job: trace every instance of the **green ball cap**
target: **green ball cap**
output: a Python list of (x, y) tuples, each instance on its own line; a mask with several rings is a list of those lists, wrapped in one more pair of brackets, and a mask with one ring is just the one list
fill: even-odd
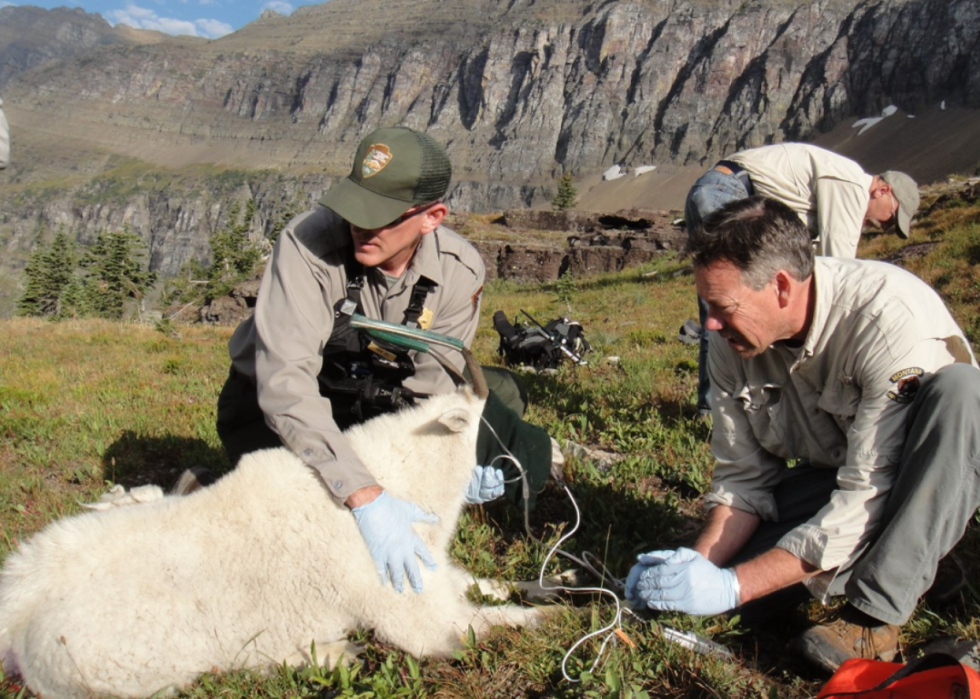
[(321, 204), (331, 209), (351, 224), (364, 229), (376, 229), (390, 224), (414, 206), (430, 203), (441, 199), (448, 190), (451, 177), (451, 164), (444, 148), (429, 135), (404, 127), (379, 128), (362, 140), (356, 152), (350, 174), (330, 189), (320, 200)]
[(908, 238), (912, 220), (920, 204), (920, 198), (918, 186), (914, 180), (904, 173), (897, 171), (886, 171), (879, 176), (890, 186), (895, 197), (899, 204), (897, 215), (897, 234), (903, 238)]

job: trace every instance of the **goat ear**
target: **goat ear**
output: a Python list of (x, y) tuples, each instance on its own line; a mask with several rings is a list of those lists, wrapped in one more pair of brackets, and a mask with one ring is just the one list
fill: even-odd
[(468, 427), (471, 421), (471, 412), (462, 408), (455, 408), (439, 416), (438, 421), (453, 432), (462, 432)]

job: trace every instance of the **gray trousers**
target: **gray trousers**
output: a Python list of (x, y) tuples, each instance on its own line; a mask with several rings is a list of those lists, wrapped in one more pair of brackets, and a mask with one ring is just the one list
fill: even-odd
[[(908, 620), (921, 596), (928, 590), (934, 580), (939, 560), (962, 538), (969, 520), (980, 505), (980, 371), (970, 365), (956, 364), (944, 367), (924, 381), (909, 409), (907, 437), (894, 486), (889, 495), (877, 538), (852, 566), (840, 571), (830, 588), (831, 595), (844, 595), (852, 606), (883, 622), (901, 625)], [(836, 486), (835, 469), (816, 468), (802, 464), (790, 470), (775, 492), (780, 521), (763, 523), (732, 563), (745, 561), (773, 547), (785, 533), (812, 517), (828, 500)], [(801, 601), (803, 586), (798, 585), (744, 606), (749, 619), (764, 608), (780, 607), (779, 602)]]
[[(712, 169), (702, 175), (692, 187), (687, 196), (685, 207), (685, 223), (689, 232), (702, 226), (704, 219), (730, 202), (743, 200), (752, 194), (746, 186), (746, 180)], [(699, 321), (702, 327), (699, 352), (698, 376), (697, 409), (703, 412), (711, 412), (707, 397), (710, 384), (708, 373), (708, 335), (704, 328), (708, 312), (705, 302), (698, 296)]]

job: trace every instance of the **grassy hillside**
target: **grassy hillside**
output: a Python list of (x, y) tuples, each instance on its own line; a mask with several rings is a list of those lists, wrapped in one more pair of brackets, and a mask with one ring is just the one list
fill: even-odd
[[(533, 405), (528, 417), (559, 438), (618, 454), (616, 463), (570, 455), (565, 476), (582, 512), (582, 526), (563, 548), (576, 555), (589, 550), (617, 576), (624, 576), (637, 552), (689, 542), (696, 532), (703, 492), (710, 478), (709, 425), (695, 418), (696, 348), (677, 342), (678, 326), (695, 312), (693, 285), (684, 260), (666, 257), (653, 267), (574, 282), (526, 287), (497, 282), (488, 288), (476, 350), (483, 363), (499, 363), (490, 316), (497, 309), (512, 317), (523, 308), (542, 321), (565, 314), (581, 322), (594, 349), (589, 365), (527, 378)], [(231, 329), (188, 326), (167, 333), (149, 327), (96, 322), (54, 324), (29, 320), (2, 321), (0, 340), (0, 557), (51, 519), (79, 511), (79, 503), (94, 500), (110, 483), (171, 485), (181, 470), (196, 463), (227, 470), (213, 425), (215, 400), (227, 370), (225, 345)], [(813, 697), (822, 679), (785, 653), (787, 641), (823, 611), (813, 605), (771, 627), (749, 631), (730, 618), (701, 619), (669, 614), (626, 619), (624, 628), (631, 642), (611, 643), (595, 672), (587, 673), (604, 638), (591, 639), (572, 654), (567, 671), (581, 683), (563, 681), (560, 668), (565, 651), (585, 634), (611, 622), (612, 605), (588, 594), (566, 598), (567, 611), (535, 631), (502, 630), (449, 661), (415, 661), (359, 632), (355, 638), (369, 647), (356, 669), (279, 670), (264, 678), (248, 673), (206, 677), (185, 696), (316, 697)], [(912, 244), (928, 244), (900, 261), (939, 289), (976, 347), (980, 341), (980, 208), (973, 194), (948, 196), (919, 226)], [(496, 505), (466, 511), (452, 552), (473, 574), (514, 580), (535, 578), (548, 548), (526, 535), (521, 513)], [(903, 634), (908, 656), (927, 640), (945, 634), (980, 639), (980, 589), (973, 588), (941, 611), (923, 604)], [(532, 534), (550, 545), (575, 522), (575, 511), (562, 491), (549, 485), (531, 519)], [(695, 631), (730, 647), (734, 660), (695, 655), (662, 639), (661, 626)], [(887, 259), (912, 249), (893, 237), (877, 236), (864, 242), (861, 255)], [(980, 567), (976, 520), (960, 550), (976, 580)], [(0, 697), (15, 697), (17, 688), (0, 683)], [(550, 562), (549, 574), (572, 565), (560, 559)], [(926, 206), (943, 193), (927, 194)]]

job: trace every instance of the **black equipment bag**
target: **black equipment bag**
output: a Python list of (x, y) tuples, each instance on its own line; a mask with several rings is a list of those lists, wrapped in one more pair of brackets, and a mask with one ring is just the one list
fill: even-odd
[(581, 324), (564, 317), (556, 318), (543, 325), (538, 323), (525, 311), (521, 311), (532, 321), (533, 325), (509, 321), (503, 311), (494, 312), (493, 320), (494, 326), (500, 336), (498, 351), (508, 365), (525, 365), (539, 370), (546, 369), (556, 369), (567, 358), (578, 364), (586, 364), (582, 356), (592, 349), (584, 336)]

